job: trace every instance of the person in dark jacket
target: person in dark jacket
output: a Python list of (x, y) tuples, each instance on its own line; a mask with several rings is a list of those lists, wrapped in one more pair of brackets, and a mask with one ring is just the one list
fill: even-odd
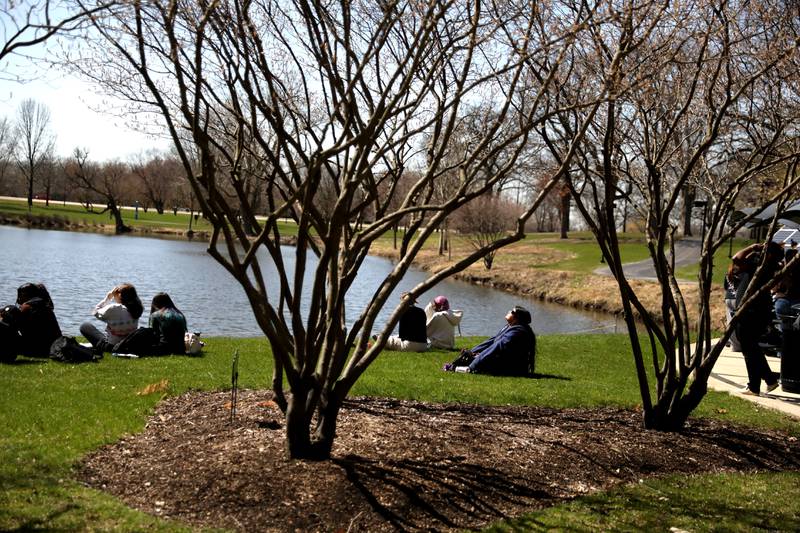
[(507, 323), (499, 332), (485, 341), (462, 353), (453, 365), (446, 365), (445, 370), (458, 371), (506, 376), (529, 376), (534, 374), (536, 343), (536, 337), (530, 326), (532, 316), (528, 310), (520, 306), (516, 306), (507, 313), (505, 318)]
[[(763, 290), (749, 306), (741, 312), (742, 316), (736, 325), (736, 333), (745, 361), (748, 377), (748, 382), (741, 394), (755, 396), (760, 395), (761, 381), (765, 381), (767, 393), (778, 387), (780, 374), (771, 370), (759, 341), (774, 316), (772, 300), (769, 291)], [(754, 294), (768, 284), (780, 267), (780, 263), (783, 257), (783, 249), (776, 243), (770, 241), (765, 250), (763, 244), (757, 243), (749, 246), (733, 256), (732, 261), (745, 265), (744, 271), (752, 274), (746, 284), (744, 278), (737, 288), (737, 309), (741, 306), (746, 293)], [(761, 262), (763, 253), (767, 253), (762, 267), (757, 273), (757, 267)]]
[[(427, 317), (424, 310), (416, 305), (416, 300), (412, 300), (411, 305), (400, 318), (399, 323), (399, 335), (395, 336), (391, 336), (387, 339), (386, 346), (386, 350), (417, 352), (427, 351), (429, 346), (428, 344), (426, 327)], [(408, 293), (403, 293), (402, 298), (410, 298)]]
[(19, 309), (17, 324), (19, 335), (19, 350), (21, 354), (31, 357), (49, 357), (51, 343), (62, 335), (54, 310), (53, 302), (46, 288), (43, 284), (26, 283), (18, 288), (16, 305)]

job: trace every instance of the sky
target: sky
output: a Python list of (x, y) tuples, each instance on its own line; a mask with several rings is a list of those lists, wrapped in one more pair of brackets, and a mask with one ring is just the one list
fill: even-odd
[[(43, 72), (34, 66), (26, 63), (24, 58), (17, 57), (0, 65), (0, 118), (5, 117), (12, 122), (16, 120), (20, 103), (24, 100), (30, 98), (48, 107), (51, 115), (51, 128), (56, 137), (56, 155), (67, 157), (78, 147), (88, 149), (90, 159), (97, 161), (118, 159), (125, 160), (150, 149), (166, 150), (169, 146), (167, 141), (137, 132), (126, 125), (124, 117), (119, 117), (100, 110), (114, 108), (108, 97), (98, 95), (91, 84), (53, 68)], [(22, 72), (33, 80), (22, 83), (10, 78), (18, 78)]]

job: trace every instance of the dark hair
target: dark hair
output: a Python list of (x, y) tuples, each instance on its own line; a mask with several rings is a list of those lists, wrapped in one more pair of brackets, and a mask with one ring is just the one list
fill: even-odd
[(117, 287), (121, 304), (125, 306), (130, 314), (134, 319), (138, 319), (143, 314), (143, 306), (137, 294), (134, 286), (126, 283), (127, 284), (122, 284)]
[(45, 303), (48, 308), (53, 309), (53, 302), (46, 288), (43, 284), (26, 283), (17, 288), (17, 299), (16, 301), (17, 305), (21, 305), (34, 298), (41, 298)]
[(158, 292), (153, 298), (151, 304), (151, 314), (161, 309), (168, 308), (178, 310), (168, 294), (163, 292)]
[(532, 317), (529, 311), (523, 307), (519, 306), (514, 306), (511, 311), (511, 314), (516, 318), (518, 322), (525, 325), (529, 325), (532, 321)]
[(16, 329), (20, 319), (21, 311), (19, 307), (15, 305), (9, 305), (0, 309), (0, 322), (8, 326), (10, 326)]

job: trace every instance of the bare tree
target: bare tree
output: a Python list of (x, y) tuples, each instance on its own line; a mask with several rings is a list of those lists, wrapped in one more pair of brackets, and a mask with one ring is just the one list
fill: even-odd
[[(584, 139), (568, 181), (572, 197), (600, 244), (603, 255), (618, 283), (636, 367), (646, 427), (670, 430), (681, 428), (707, 391), (707, 380), (729, 333), (713, 345), (710, 309), (714, 253), (745, 221), (725, 229), (727, 219), (747, 185), (768, 174), (780, 177), (776, 193), (769, 199), (780, 205), (797, 186), (800, 149), (797, 134), (800, 117), (798, 95), (797, 19), (780, 9), (779, 3), (722, 2), (704, 1), (687, 4), (654, 3), (636, 8), (631, 5), (609, 6), (608, 29), (592, 33), (592, 62), (584, 70), (588, 78), (596, 74), (595, 83), (607, 85), (610, 97)], [(618, 236), (618, 200), (637, 197), (631, 206), (645, 222), (649, 251), (662, 291), (660, 310), (646, 309), (622, 269)], [(685, 221), (680, 199), (683, 194), (686, 202), (699, 196), (709, 207), (697, 287), (700, 295), (694, 323), (687, 308), (684, 290), (676, 281), (674, 267), (674, 236)], [(558, 140), (554, 132), (570, 132), (575, 115), (560, 114), (549, 129), (541, 130), (557, 160), (571, 139)], [(652, 356), (644, 357), (636, 316), (642, 319)], [(732, 322), (732, 328), (748, 305), (747, 301)], [(655, 377), (655, 390), (650, 385), (650, 376)]]
[(6, 116), (0, 119), (0, 191), (6, 188), (6, 174), (8, 167), (12, 160), (16, 146), (16, 138), (13, 126)]
[(120, 208), (122, 204), (123, 192), (126, 180), (129, 176), (130, 172), (126, 164), (116, 161), (107, 162), (101, 165), (88, 160), (88, 151), (76, 148), (73, 153), (73, 159), (65, 166), (65, 174), (85, 200), (88, 209), (91, 204), (88, 198), (95, 197), (99, 198), (107, 205), (102, 212), (109, 212), (115, 222), (115, 234), (121, 234), (131, 231), (130, 227), (125, 225)]
[(50, 204), (51, 195), (59, 177), (59, 173), (61, 165), (59, 165), (57, 159), (53, 157), (52, 153), (42, 161), (38, 175), (38, 180), (40, 185), (44, 192), (45, 200), (45, 204), (48, 208)]
[[(347, 392), (381, 351), (390, 332), (414, 297), (496, 249), (522, 238), (524, 223), (538, 203), (521, 215), (514, 231), (417, 284), (381, 328), (375, 320), (421, 248), (450, 213), (496, 188), (511, 172), (532, 131), (557, 109), (546, 106), (556, 71), (591, 14), (592, 6), (570, 13), (555, 5), (527, 2), (491, 4), (472, 2), (321, 3), (231, 0), (209, 4), (138, 2), (122, 4), (108, 17), (96, 19), (98, 31), (107, 39), (98, 45), (107, 63), (87, 73), (120, 91), (116, 72), (134, 73), (149, 93), (143, 96), (132, 83), (121, 89), (139, 103), (155, 103), (170, 131), (200, 207), (214, 229), (208, 251), (243, 287), (259, 324), (271, 345), (274, 359), (273, 390), (278, 404), (285, 410), (288, 454), (293, 457), (328, 457), (334, 437), (337, 417)], [(364, 308), (349, 316), (345, 298), (372, 243), (405, 218), (412, 218), (398, 261)], [(253, 212), (236, 189), (239, 164), (248, 154), (259, 160), (266, 216), (256, 237), (250, 239), (238, 213)], [(475, 143), (455, 169), (444, 156), (459, 121), (472, 108), (486, 105), (493, 109)], [(259, 250), (266, 250), (275, 265), (280, 291), (268, 295)], [(282, 217), (291, 217), (297, 222), (298, 245), (290, 251), (280, 246)], [(320, 211), (315, 200), (324, 176), (331, 178), (336, 201), (332, 210)], [(445, 198), (433, 199), (439, 182), (455, 173), (458, 179)], [(417, 177), (397, 203), (402, 177), (413, 170)], [(503, 150), (503, 164), (488, 166), (488, 159)], [(375, 345), (367, 345), (376, 326), (379, 331)], [(192, 153), (199, 154), (199, 166), (191, 165)], [(292, 394), (283, 391), (284, 376)], [(557, 168), (552, 183), (561, 176)]]
[(154, 153), (141, 155), (131, 166), (131, 172), (139, 179), (146, 202), (150, 202), (159, 214), (164, 214), (165, 205), (174, 198), (174, 192), (180, 181), (184, 179), (182, 163), (176, 158), (166, 157), (162, 154)]
[[(512, 230), (522, 210), (517, 204), (506, 199), (493, 195), (484, 195), (461, 207), (454, 215), (456, 229), (466, 237), (475, 250), (481, 250), (501, 239)], [(492, 250), (483, 256), (483, 262), (486, 269), (491, 270), (496, 250)]]
[(48, 107), (31, 99), (25, 99), (19, 106), (15, 132), (17, 140), (15, 155), (17, 165), (24, 175), (27, 181), (27, 198), (29, 211), (32, 207), (34, 183), (44, 163), (52, 157), (55, 141), (54, 135), (50, 130), (50, 112)]

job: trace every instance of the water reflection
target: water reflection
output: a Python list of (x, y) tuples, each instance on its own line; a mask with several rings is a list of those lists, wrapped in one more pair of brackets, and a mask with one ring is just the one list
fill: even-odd
[[(56, 312), (65, 334), (78, 335), (78, 325), (88, 318), (93, 307), (116, 283), (129, 282), (135, 285), (147, 309), (154, 293), (167, 291), (186, 315), (191, 329), (201, 331), (207, 336), (257, 336), (261, 334), (242, 289), (229, 273), (208, 256), (205, 243), (142, 237), (27, 229), (0, 225), (0, 240), (3, 252), (0, 256), (0, 304), (12, 303), (16, 294), (16, 287), (27, 281), (40, 281), (46, 284), (56, 305)], [(457, 281), (444, 281), (420, 298), (421, 306), (438, 294), (447, 295), (452, 307), (465, 310), (461, 330), (463, 335), (493, 335), (502, 325), (506, 310), (520, 303), (533, 311), (535, 332), (542, 333), (610, 332), (615, 328), (614, 318), (604, 314), (583, 312)], [(358, 278), (347, 297), (350, 324), (366, 302), (370, 301), (376, 288), (393, 266), (390, 260), (368, 256), (359, 272)], [(398, 302), (400, 293), (411, 288), (426, 277), (424, 272), (414, 270), (409, 272), (388, 302), (392, 305)], [(383, 325), (392, 310), (386, 306), (376, 324)], [(274, 279), (274, 264), (265, 268), (267, 280)], [(271, 294), (277, 294), (277, 287), (270, 287)], [(286, 268), (293, 269), (293, 254), (292, 259)]]

